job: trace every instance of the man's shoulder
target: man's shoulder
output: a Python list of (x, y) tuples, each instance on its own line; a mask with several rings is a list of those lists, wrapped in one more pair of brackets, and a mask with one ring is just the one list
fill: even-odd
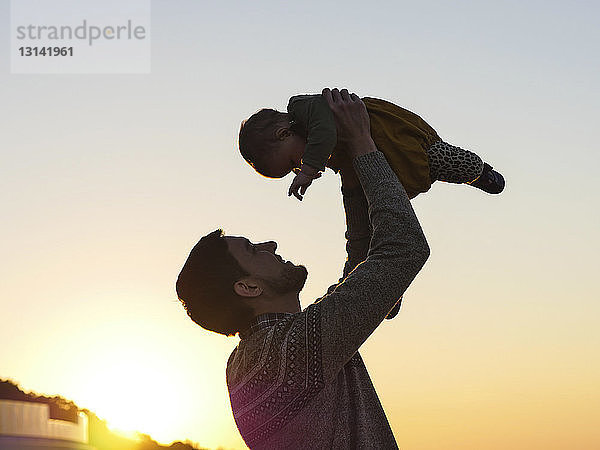
[[(320, 309), (313, 304), (301, 312), (289, 315), (266, 328), (262, 328), (242, 340), (230, 355), (227, 365), (227, 381), (230, 388), (244, 384), (261, 374), (286, 372), (290, 363), (292, 368), (298, 364), (320, 365), (320, 350), (321, 340), (320, 317)], [(313, 353), (309, 358), (308, 353)], [(313, 359), (318, 356), (318, 361)]]
[(291, 421), (324, 387), (320, 330), (319, 309), (311, 306), (305, 310), (278, 321), (267, 329), (262, 329), (243, 339), (230, 358), (228, 365), (228, 386), (231, 405), (237, 426), (248, 445), (257, 444), (267, 439)]
[(229, 356), (227, 363), (226, 372), (227, 382), (228, 386), (236, 385), (243, 381), (245, 374), (249, 373), (261, 363), (261, 355), (265, 352), (265, 348), (268, 344), (267, 341), (269, 330), (260, 330), (247, 339), (241, 340)]

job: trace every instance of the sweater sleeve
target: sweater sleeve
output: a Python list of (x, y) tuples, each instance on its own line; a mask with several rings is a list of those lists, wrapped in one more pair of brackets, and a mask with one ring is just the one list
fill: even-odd
[(327, 162), (333, 151), (337, 141), (337, 137), (335, 121), (332, 113), (324, 98), (320, 95), (301, 95), (290, 98), (287, 110), (291, 117), (306, 133), (306, 144), (304, 153), (301, 161), (320, 171), (324, 171)]
[[(365, 229), (352, 222), (358, 217), (348, 216), (348, 260), (344, 271), (347, 276), (317, 303), (311, 305), (305, 310), (309, 315), (320, 316), (320, 330), (322, 366), (324, 380), (330, 379), (336, 375), (383, 320), (414, 279), (425, 263), (429, 255), (429, 248), (419, 223), (404, 189), (380, 152), (374, 152), (355, 158), (353, 163), (365, 194), (372, 233), (367, 258), (353, 267), (360, 257), (361, 240), (365, 239)], [(345, 208), (353, 210), (354, 199), (345, 198)], [(354, 244), (358, 244), (354, 255)], [(311, 315), (310, 308), (316, 309)]]
[(345, 232), (347, 258), (344, 267), (342, 279), (339, 280), (340, 282), (360, 263), (366, 259), (372, 234), (372, 229), (369, 221), (368, 208), (368, 204), (362, 188), (359, 187), (350, 191), (342, 190), (344, 207), (346, 220), (346, 234)]

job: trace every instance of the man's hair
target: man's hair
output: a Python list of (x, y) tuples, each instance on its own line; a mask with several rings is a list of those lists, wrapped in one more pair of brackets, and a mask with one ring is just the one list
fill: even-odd
[(176, 288), (177, 294), (189, 317), (196, 323), (205, 329), (229, 336), (234, 335), (246, 326), (254, 316), (251, 308), (242, 302), (242, 298), (236, 294), (233, 287), (235, 282), (248, 275), (229, 251), (222, 229), (218, 229), (200, 239), (191, 251), (178, 277)]
[(273, 177), (269, 170), (268, 161), (277, 147), (279, 142), (275, 136), (274, 132), (278, 126), (284, 124), (286, 119), (286, 114), (273, 109), (261, 109), (246, 120), (241, 123), (239, 134), (239, 146), (240, 152), (244, 159), (260, 174), (267, 177)]

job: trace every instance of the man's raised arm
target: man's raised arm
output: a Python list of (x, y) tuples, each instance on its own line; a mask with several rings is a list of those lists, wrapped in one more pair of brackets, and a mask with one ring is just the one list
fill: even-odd
[(340, 172), (342, 183), (342, 193), (346, 223), (346, 243), (347, 259), (344, 266), (343, 273), (341, 281), (360, 263), (366, 259), (372, 234), (372, 230), (368, 214), (368, 204), (360, 183), (352, 166), (352, 162), (350, 160), (342, 166)]
[[(368, 204), (362, 188), (350, 161), (346, 159), (342, 164), (340, 172), (342, 183), (342, 192), (346, 223), (346, 234), (345, 232), (347, 258), (344, 265), (342, 278), (338, 281), (340, 282), (360, 263), (366, 259), (368, 253), (372, 232), (371, 226), (368, 213)], [(386, 317), (388, 319), (394, 318), (400, 310), (402, 298), (400, 298), (396, 304)]]
[[(324, 375), (326, 379), (336, 375), (385, 317), (416, 276), (429, 256), (429, 247), (404, 189), (380, 152), (376, 148), (370, 134), (369, 121), (365, 106), (358, 97), (345, 91), (339, 92), (325, 90), (324, 94), (336, 118), (338, 136), (347, 150), (368, 205), (368, 214), (372, 232), (367, 258), (354, 268), (352, 240), (363, 241), (365, 236), (350, 236), (346, 278), (318, 303), (309, 307), (320, 309)], [(348, 222), (349, 235), (356, 229)], [(348, 221), (356, 219), (349, 216)]]

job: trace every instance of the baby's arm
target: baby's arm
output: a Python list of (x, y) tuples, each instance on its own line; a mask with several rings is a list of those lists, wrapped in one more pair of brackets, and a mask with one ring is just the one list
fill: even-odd
[(323, 97), (319, 95), (299, 95), (291, 98), (288, 105), (288, 112), (295, 125), (306, 132), (306, 144), (302, 159), (300, 171), (295, 178), (288, 192), (289, 195), (295, 195), (299, 200), (313, 180), (318, 177), (320, 172), (325, 170), (325, 166), (337, 142), (336, 124), (332, 113)]
[(296, 172), (296, 175), (292, 182), (288, 191), (288, 196), (294, 195), (297, 199), (301, 201), (306, 191), (314, 179), (318, 178), (322, 175), (320, 172), (308, 165), (303, 164), (300, 170)]

